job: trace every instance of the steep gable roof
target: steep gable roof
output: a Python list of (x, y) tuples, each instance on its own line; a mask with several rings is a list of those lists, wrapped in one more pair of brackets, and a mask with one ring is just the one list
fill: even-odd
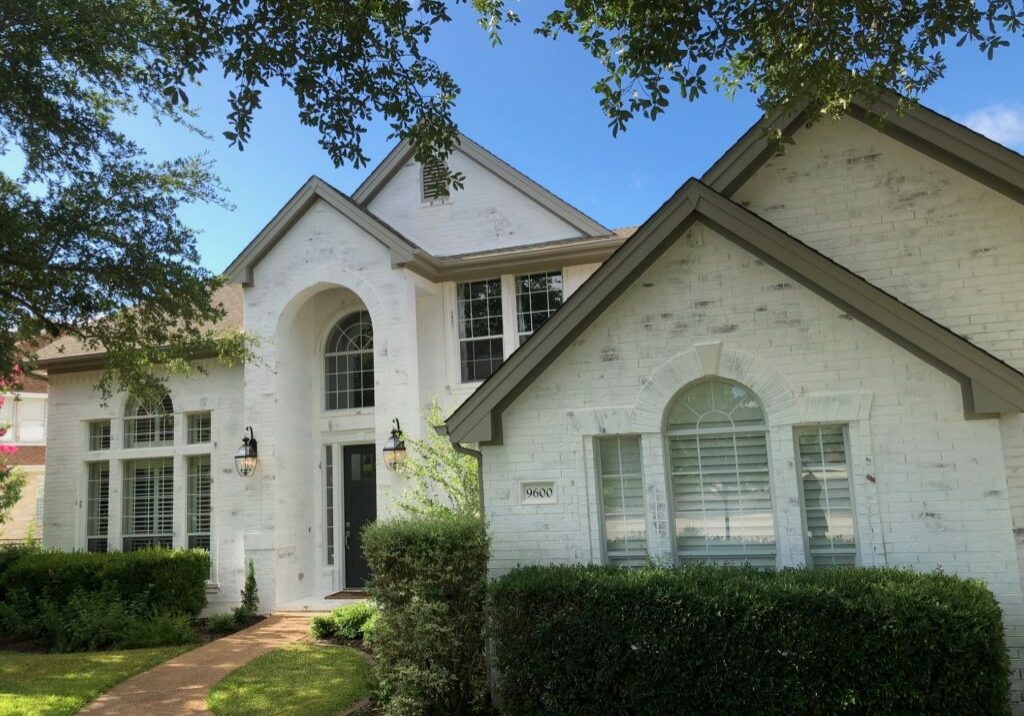
[[(457, 150), (539, 205), (589, 237), (607, 236), (613, 232), (571, 205), (461, 133), (458, 136)], [(415, 150), (409, 140), (402, 140), (385, 158), (353, 194), (353, 200), (365, 208), (393, 177), (413, 158)]]
[(277, 243), (316, 200), (323, 200), (390, 249), (392, 266), (399, 266), (411, 262), (419, 252), (418, 247), (380, 219), (355, 202), (346, 195), (317, 176), (311, 177), (234, 260), (228, 267), (225, 272), (232, 280), (247, 285), (252, 285), (255, 266)]
[(691, 178), (527, 341), (451, 415), (444, 428), (454, 442), (501, 443), (501, 412), (679, 237), (696, 222), (702, 222), (730, 240), (796, 280), (893, 341), (950, 375), (962, 385), (965, 413), (969, 418), (1024, 411), (1024, 375), (980, 348), (927, 317), (699, 181)]
[[(872, 126), (893, 138), (1019, 202), (1024, 203), (1024, 156), (922, 105), (914, 104), (901, 113), (899, 109), (900, 98), (892, 93), (884, 93), (874, 101), (855, 100), (849, 111), (849, 116)], [(778, 128), (787, 136), (791, 136), (807, 123), (809, 116), (804, 106), (770, 117), (761, 117), (702, 177), (702, 181), (725, 196), (731, 196), (766, 162), (779, 151), (776, 142), (768, 137), (765, 130), (770, 127)]]

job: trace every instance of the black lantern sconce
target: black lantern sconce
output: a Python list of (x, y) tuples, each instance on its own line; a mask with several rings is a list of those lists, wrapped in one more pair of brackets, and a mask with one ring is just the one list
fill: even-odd
[(394, 471), (399, 466), (405, 462), (406, 456), (406, 449), (399, 421), (396, 417), (394, 420), (394, 427), (383, 449), (383, 455), (385, 466), (390, 470)]
[(252, 426), (246, 428), (249, 435), (244, 435), (242, 444), (235, 456), (235, 461), (236, 469), (239, 475), (245, 478), (252, 476), (256, 470), (258, 459), (258, 455), (257, 442), (254, 436)]

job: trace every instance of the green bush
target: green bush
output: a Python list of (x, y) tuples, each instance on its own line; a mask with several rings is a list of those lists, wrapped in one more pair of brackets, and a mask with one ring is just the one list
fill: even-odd
[(363, 625), (362, 629), (363, 633), (362, 637), (364, 646), (371, 649), (373, 648), (375, 636), (378, 624), (379, 624), (380, 612), (376, 610)]
[(158, 634), (168, 635), (166, 644), (183, 643), (184, 626), (201, 611), (206, 602), (205, 585), (210, 565), (208, 553), (200, 550), (145, 550), (129, 553), (66, 553), (29, 549), (0, 566), (0, 590), (5, 595), (0, 607), (0, 636), (47, 639), (57, 651), (106, 649), (120, 646), (132, 631), (134, 641), (159, 641)]
[(578, 567), (521, 567), (492, 584), (488, 610), (503, 707), (509, 714), (920, 714), (1009, 714), (1009, 673), (1000, 607), (984, 585), (944, 574), (922, 575), (894, 569), (857, 569), (761, 571), (745, 568), (695, 566), (681, 570)]
[(473, 516), (452, 514), (395, 519), (368, 525), (363, 534), (363, 548), (373, 575), (369, 590), (381, 614), (371, 632), (384, 714), (472, 714), (484, 711), (487, 703), (487, 675), (485, 659), (484, 616), (489, 546), (483, 523)]
[(241, 599), (240, 605), (233, 610), (233, 618), (237, 625), (241, 627), (248, 626), (258, 614), (258, 609), (260, 602), (253, 561), (251, 558), (247, 563), (246, 578), (243, 587), (240, 593)]
[(337, 632), (337, 624), (329, 613), (328, 615), (319, 615), (312, 618), (310, 626), (310, 633), (314, 638), (324, 640), (333, 639)]
[(313, 637), (319, 639), (334, 639), (355, 640), (363, 638), (364, 625), (378, 613), (375, 607), (367, 602), (359, 602), (334, 609), (329, 615), (316, 616), (311, 620), (310, 632)]
[(151, 617), (137, 620), (127, 628), (117, 647), (123, 649), (138, 649), (162, 646), (169, 646), (189, 644), (196, 642), (198, 638), (197, 634), (189, 619), (183, 615), (170, 615), (158, 614)]
[(233, 614), (229, 613), (212, 614), (207, 620), (206, 627), (208, 631), (214, 634), (227, 634), (232, 633), (238, 629), (235, 619)]

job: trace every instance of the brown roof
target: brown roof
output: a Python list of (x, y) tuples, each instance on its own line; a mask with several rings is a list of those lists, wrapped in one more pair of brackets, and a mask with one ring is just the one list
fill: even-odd
[[(38, 351), (38, 367), (45, 369), (58, 367), (66, 362), (73, 362), (87, 356), (99, 357), (104, 354), (102, 347), (92, 348), (86, 345), (84, 341), (76, 337), (70, 336), (55, 340)], [(214, 303), (221, 303), (225, 310), (225, 314), (220, 321), (203, 327), (221, 331), (244, 329), (244, 304), (241, 284), (229, 284), (217, 290), (214, 294)]]

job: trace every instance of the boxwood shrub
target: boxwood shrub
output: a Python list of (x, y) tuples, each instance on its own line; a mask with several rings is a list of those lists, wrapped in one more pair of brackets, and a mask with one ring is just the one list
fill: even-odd
[(380, 613), (370, 631), (385, 714), (476, 714), (487, 708), (487, 673), (485, 659), (484, 612), (487, 584), (488, 541), (482, 521), (472, 516), (446, 515), (402, 518), (371, 524), (363, 533), (363, 548), (373, 575), (369, 590)]
[(999, 605), (984, 584), (938, 573), (923, 575), (895, 569), (853, 569), (761, 571), (745, 568), (695, 566), (680, 570), (650, 568), (637, 570), (587, 566), (520, 567), (492, 584), (488, 609), (503, 710), (510, 714), (930, 714), (1009, 714), (1009, 669)]

